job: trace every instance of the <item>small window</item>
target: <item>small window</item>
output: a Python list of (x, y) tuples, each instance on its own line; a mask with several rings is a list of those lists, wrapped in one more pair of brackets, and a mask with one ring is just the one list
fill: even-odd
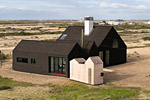
[(17, 62), (28, 63), (28, 58), (25, 58), (17, 57)]
[(36, 60), (32, 58), (31, 59), (31, 64), (36, 64)]
[(103, 71), (100, 76), (104, 76), (104, 75)]
[(67, 35), (68, 34), (63, 34), (60, 38), (60, 40), (64, 40)]
[(117, 39), (114, 39), (113, 42), (113, 46), (111, 47), (115, 48), (118, 48), (118, 43)]

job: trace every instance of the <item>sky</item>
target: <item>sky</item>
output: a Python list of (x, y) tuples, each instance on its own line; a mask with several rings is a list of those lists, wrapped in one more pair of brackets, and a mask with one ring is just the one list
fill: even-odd
[(115, 19), (134, 20), (150, 20), (150, 0), (0, 0), (0, 20), (54, 20), (73, 19), (79, 20), (81, 19), (85, 16), (92, 16), (97, 20), (110, 20)]

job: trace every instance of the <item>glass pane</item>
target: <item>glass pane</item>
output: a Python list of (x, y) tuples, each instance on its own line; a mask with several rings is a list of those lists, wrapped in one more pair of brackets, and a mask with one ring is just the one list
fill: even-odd
[(66, 61), (64, 57), (63, 59), (63, 74), (67, 73), (66, 72)]
[(106, 65), (109, 65), (109, 50), (107, 50), (106, 53), (105, 61)]
[(28, 63), (28, 58), (23, 58), (17, 57), (17, 62)]
[(117, 39), (114, 39), (113, 42), (113, 48), (118, 48), (118, 43)]
[(67, 35), (68, 34), (63, 34), (60, 38), (60, 40), (64, 40)]
[(100, 51), (99, 54), (100, 57), (103, 62), (103, 51)]
[(31, 64), (36, 64), (36, 60), (32, 58), (31, 59)]
[(59, 57), (59, 73), (62, 73), (63, 65), (62, 59), (63, 58)]
[(63, 74), (66, 74), (66, 65), (63, 65)]
[(51, 72), (54, 72), (54, 59), (55, 58), (51, 57)]
[(64, 57), (63, 60), (63, 64), (66, 64), (66, 61)]
[(58, 73), (58, 57), (55, 57), (55, 72)]

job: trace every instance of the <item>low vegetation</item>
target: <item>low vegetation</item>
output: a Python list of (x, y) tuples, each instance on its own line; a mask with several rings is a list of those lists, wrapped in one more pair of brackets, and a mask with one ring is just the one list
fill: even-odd
[(48, 34), (58, 34), (62, 33), (62, 31), (50, 32), (44, 32), (32, 33), (21, 31), (22, 32), (17, 33), (19, 32), (14, 33), (10, 33), (4, 34), (6, 33), (0, 33), (0, 37), (9, 36), (22, 36), (31, 35), (35, 35)]
[(150, 94), (150, 90), (145, 90), (142, 92)]
[(77, 84), (68, 85), (60, 86), (55, 86), (51, 91), (50, 89), (51, 98), (55, 100), (124, 100), (136, 98), (136, 97), (139, 93), (139, 90), (137, 89), (125, 89), (117, 88), (119, 89), (111, 87), (109, 88), (104, 88), (97, 86), (99, 87), (89, 87), (83, 84), (79, 83)]
[(148, 25), (130, 25), (124, 24), (126, 25), (119, 25), (113, 26), (117, 29), (115, 30), (120, 30), (133, 29), (150, 29), (150, 26)]
[(9, 54), (0, 53), (0, 60), (7, 59), (9, 56)]
[(141, 39), (146, 40), (150, 40), (150, 37), (144, 37)]
[[(43, 90), (41, 91), (31, 92), (31, 88), (30, 90), (26, 90), (25, 89), (26, 93), (22, 92), (19, 92), (19, 94), (14, 94), (17, 93), (18, 93), (16, 89), (12, 89), (19, 86), (19, 90), (23, 91), (24, 87), (30, 86), (32, 89), (36, 89), (36, 88), (34, 84), (23, 82), (14, 81), (14, 80), (7, 78), (0, 77), (0, 91), (1, 93), (4, 89), (5, 91), (5, 93), (10, 93), (10, 95), (13, 95), (12, 99), (9, 95), (9, 99), (22, 100), (22, 99), (26, 100), (30, 98), (30, 100), (34, 100), (36, 97), (36, 100), (46, 100), (44, 99), (53, 100), (129, 100), (133, 99), (140, 100), (139, 97), (140, 93), (149, 94), (150, 92), (149, 90), (142, 90), (138, 88), (125, 88), (117, 87), (116, 85), (112, 84), (106, 84), (102, 86), (101, 85), (93, 86), (88, 86), (82, 83), (74, 82), (64, 85), (55, 85), (51, 84), (41, 85), (35, 85), (42, 88), (43, 88)], [(7, 99), (4, 97), (8, 97), (6, 96), (1, 97)], [(46, 88), (49, 87), (49, 89)], [(11, 92), (8, 91), (12, 90), (11, 91)], [(23, 95), (23, 97), (20, 96)], [(36, 95), (39, 94), (41, 95)], [(33, 88), (34, 86), (35, 88)], [(45, 91), (44, 89), (45, 88)]]
[(9, 86), (0, 86), (0, 90), (4, 90), (11, 89), (13, 88)]
[(0, 77), (0, 88), (5, 88), (9, 87), (22, 86), (24, 87), (29, 86), (33, 86), (33, 84), (24, 82), (20, 82), (12, 80), (12, 79)]
[(26, 87), (27, 86), (33, 86), (33, 84), (24, 82), (20, 82), (16, 81), (13, 80), (8, 78), (4, 78), (0, 76), (0, 90), (12, 89), (13, 87), (20, 86)]

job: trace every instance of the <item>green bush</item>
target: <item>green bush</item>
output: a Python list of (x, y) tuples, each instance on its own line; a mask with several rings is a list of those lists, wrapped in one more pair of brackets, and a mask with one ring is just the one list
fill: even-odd
[(13, 88), (9, 86), (0, 86), (0, 90), (4, 90), (11, 89)]
[(8, 58), (10, 56), (8, 54), (0, 53), (0, 60), (2, 60)]
[(146, 40), (150, 40), (150, 37), (144, 37), (141, 39)]

